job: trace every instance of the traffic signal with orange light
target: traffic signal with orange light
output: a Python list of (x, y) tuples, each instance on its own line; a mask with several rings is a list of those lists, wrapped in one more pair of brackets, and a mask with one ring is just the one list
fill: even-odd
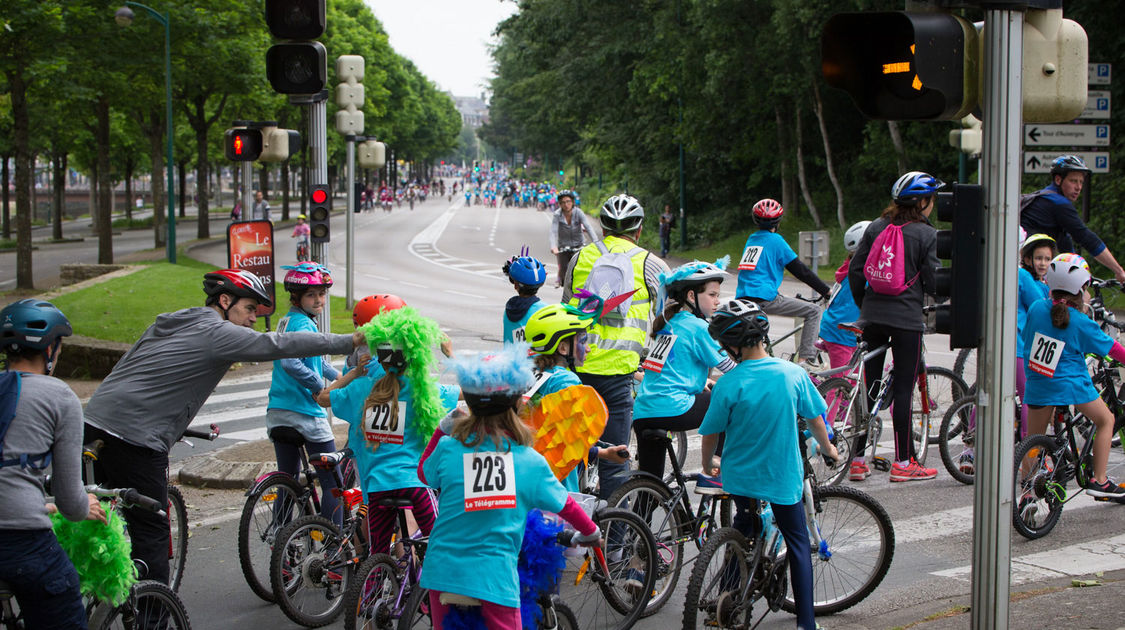
[(309, 192), (309, 209), (308, 213), (311, 243), (328, 243), (330, 239), (330, 188), (326, 185), (311, 185)]
[(261, 130), (256, 128), (233, 128), (226, 130), (224, 137), (224, 152), (227, 159), (233, 161), (256, 161), (263, 151), (263, 140)]
[(265, 0), (266, 23), (274, 38), (290, 41), (275, 44), (268, 49), (266, 57), (267, 78), (275, 91), (284, 94), (315, 94), (324, 89), (327, 79), (327, 58), (324, 46), (315, 40), (324, 33), (326, 25), (326, 11), (325, 0)]
[(949, 265), (936, 270), (936, 294), (939, 299), (948, 298), (949, 302), (936, 307), (936, 332), (950, 334), (950, 348), (974, 348), (979, 346), (983, 329), (983, 303), (984, 267), (981, 263), (984, 259), (984, 228), (983, 189), (980, 185), (954, 184), (952, 192), (938, 194), (935, 202), (937, 219), (952, 223), (952, 230), (940, 230), (937, 234), (936, 248), (938, 257), (948, 261)]

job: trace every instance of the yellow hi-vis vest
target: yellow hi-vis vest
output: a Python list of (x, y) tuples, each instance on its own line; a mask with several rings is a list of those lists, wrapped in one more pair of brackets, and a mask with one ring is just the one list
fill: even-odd
[[(577, 372), (598, 375), (621, 375), (634, 373), (639, 365), (641, 353), (645, 345), (651, 310), (651, 299), (644, 277), (644, 264), (649, 252), (630, 241), (610, 234), (601, 241), (588, 244), (579, 251), (572, 275), (571, 291), (583, 288), (597, 259), (605, 253), (613, 252), (624, 253), (630, 257), (633, 270), (633, 287), (628, 290), (636, 289), (624, 318), (616, 311), (607, 314), (601, 321), (588, 329), (589, 350), (583, 365), (577, 368)], [(577, 306), (580, 300), (572, 297), (569, 304)], [(614, 297), (601, 295), (603, 299)]]

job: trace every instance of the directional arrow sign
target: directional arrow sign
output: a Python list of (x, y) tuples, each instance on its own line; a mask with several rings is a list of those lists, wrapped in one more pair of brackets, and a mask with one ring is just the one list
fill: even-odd
[(1109, 90), (1088, 90), (1088, 96), (1086, 106), (1079, 118), (1086, 119), (1109, 119), (1111, 108), (1111, 94)]
[(1023, 153), (1023, 173), (1049, 173), (1052, 161), (1060, 155), (1077, 155), (1089, 166), (1094, 173), (1109, 173), (1109, 153), (1101, 151), (1087, 152), (1070, 152), (1054, 151), (1036, 152), (1028, 151)]
[(1110, 136), (1110, 124), (1026, 124), (1024, 130), (1024, 144), (1028, 146), (1109, 146)]

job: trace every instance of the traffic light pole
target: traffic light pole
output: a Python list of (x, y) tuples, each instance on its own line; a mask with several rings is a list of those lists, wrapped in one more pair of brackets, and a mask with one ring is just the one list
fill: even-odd
[(983, 62), (984, 70), (982, 105), (984, 111), (983, 132), (982, 182), (985, 192), (985, 265), (984, 294), (990, 305), (984, 309), (983, 339), (978, 354), (978, 401), (974, 519), (971, 627), (978, 630), (999, 630), (1008, 628), (1010, 575), (1010, 541), (1012, 505), (1013, 437), (1010, 420), (1015, 400), (1015, 326), (1017, 302), (1018, 214), (1022, 101), (1023, 7), (1017, 10), (988, 8), (985, 13)]
[(346, 230), (346, 305), (349, 310), (354, 306), (354, 230), (355, 214), (354, 209), (356, 201), (355, 196), (355, 147), (356, 137), (349, 134), (346, 138), (347, 182)]
[(240, 163), (241, 172), (240, 176), (242, 184), (241, 197), (241, 203), (242, 207), (241, 216), (241, 220), (253, 220), (253, 197), (251, 189), (252, 167), (252, 162), (244, 161)]
[[(314, 96), (308, 104), (308, 152), (310, 163), (309, 176), (311, 185), (328, 185), (327, 166), (327, 91)], [(312, 243), (310, 252), (312, 260), (327, 266), (328, 243)], [(326, 300), (324, 307), (317, 319), (318, 328), (324, 332), (330, 332), (330, 300)]]

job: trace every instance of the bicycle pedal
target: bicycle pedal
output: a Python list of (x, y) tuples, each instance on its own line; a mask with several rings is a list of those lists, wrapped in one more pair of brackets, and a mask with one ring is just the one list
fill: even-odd
[(891, 468), (891, 464), (890, 460), (881, 456), (877, 456), (872, 459), (872, 466), (878, 470), (884, 472), (888, 472)]

